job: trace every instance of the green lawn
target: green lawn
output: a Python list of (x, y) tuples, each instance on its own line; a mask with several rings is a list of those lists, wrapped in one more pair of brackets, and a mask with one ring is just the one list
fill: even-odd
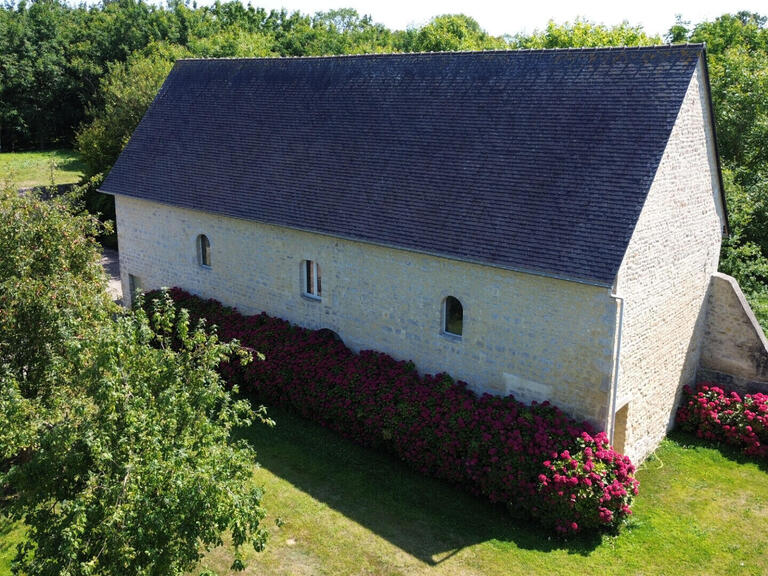
[(51, 171), (53, 167), (53, 178), (56, 184), (75, 183), (79, 181), (83, 173), (84, 166), (75, 152), (69, 149), (58, 149), (49, 151), (35, 152), (0, 153), (0, 186), (9, 181), (19, 188), (23, 188), (42, 185), (49, 185), (51, 181)]
[[(562, 542), (523, 522), (513, 520), (505, 511), (440, 482), (421, 477), (386, 455), (365, 450), (309, 422), (278, 410), (270, 411), (278, 426), (272, 430), (259, 426), (244, 432), (257, 448), (262, 467), (255, 471), (256, 481), (266, 487), (267, 522), (272, 536), (264, 553), (248, 552), (246, 575), (483, 575), (545, 574), (550, 575), (766, 575), (768, 571), (768, 468), (742, 459), (732, 453), (701, 445), (689, 436), (673, 434), (639, 472), (642, 491), (635, 504), (633, 523), (618, 535)], [(0, 574), (7, 574), (13, 549), (21, 534), (19, 526), (0, 523)], [(223, 547), (210, 552), (194, 575), (207, 567), (228, 575), (231, 558)]]
[[(265, 553), (250, 553), (247, 574), (506, 575), (514, 574), (687, 575), (718, 574), (763, 575), (768, 573), (768, 468), (696, 442), (688, 436), (674, 434), (640, 470), (641, 493), (636, 502), (633, 522), (618, 537), (582, 538), (563, 543), (524, 523), (514, 521), (505, 511), (439, 482), (421, 477), (388, 456), (364, 450), (316, 426), (281, 411), (271, 411), (278, 424), (275, 429), (256, 428), (246, 433), (258, 450), (262, 468), (256, 471), (257, 481), (266, 487), (265, 504), (271, 514), (267, 520), (272, 536)], [(224, 550), (214, 550), (201, 564), (226, 575), (230, 559)], [(274, 525), (279, 516), (283, 527)]]
[(5, 575), (10, 573), (10, 564), (16, 552), (16, 546), (23, 536), (23, 526), (19, 524), (15, 524), (0, 515), (0, 574)]

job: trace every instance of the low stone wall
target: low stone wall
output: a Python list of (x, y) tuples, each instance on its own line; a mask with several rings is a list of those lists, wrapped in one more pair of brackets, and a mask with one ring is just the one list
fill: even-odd
[(719, 272), (712, 275), (709, 291), (705, 332), (697, 376), (697, 380), (711, 381), (742, 393), (761, 392), (768, 393), (768, 341), (735, 279)]

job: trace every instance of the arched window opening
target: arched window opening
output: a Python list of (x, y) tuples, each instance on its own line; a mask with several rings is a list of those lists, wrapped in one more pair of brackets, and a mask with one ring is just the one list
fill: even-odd
[(444, 318), (443, 331), (447, 334), (457, 336), (461, 336), (463, 331), (463, 307), (460, 301), (456, 298), (452, 296), (448, 296), (444, 301), (443, 320)]
[(198, 261), (201, 266), (207, 267), (211, 267), (211, 251), (210, 242), (207, 236), (203, 234), (198, 236)]
[(332, 341), (339, 342), (343, 344), (343, 340), (341, 338), (338, 333), (328, 328), (323, 328), (318, 331), (318, 335), (324, 338)]

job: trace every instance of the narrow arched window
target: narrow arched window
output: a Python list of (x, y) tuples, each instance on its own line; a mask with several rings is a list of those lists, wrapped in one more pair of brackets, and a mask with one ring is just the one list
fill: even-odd
[(211, 267), (211, 249), (210, 242), (207, 236), (203, 234), (198, 236), (197, 242), (198, 256), (198, 261), (201, 266), (207, 267)]
[(456, 298), (452, 296), (448, 296), (444, 301), (443, 310), (443, 331), (447, 334), (457, 336), (461, 336), (463, 331), (463, 307), (460, 301)]

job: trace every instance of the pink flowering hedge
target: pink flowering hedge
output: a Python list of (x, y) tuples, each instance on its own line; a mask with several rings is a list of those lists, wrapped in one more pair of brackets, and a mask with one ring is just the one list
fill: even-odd
[(678, 425), (684, 430), (695, 433), (700, 438), (717, 442), (723, 442), (739, 447), (745, 454), (762, 458), (768, 457), (768, 395), (759, 393), (741, 396), (735, 392), (727, 392), (713, 384), (704, 382), (697, 385), (694, 389), (685, 385), (683, 399), (676, 416)]
[(398, 361), (385, 354), (369, 350), (356, 353), (324, 332), (305, 329), (265, 314), (246, 316), (213, 300), (204, 301), (177, 288), (170, 291), (178, 306), (188, 309), (192, 318), (202, 317), (216, 327), (223, 340), (238, 339), (242, 345), (262, 353), (265, 358), (243, 366), (232, 361), (221, 366), (225, 379), (264, 402), (283, 405), (360, 444), (389, 451), (423, 474), (451, 481), (494, 502), (504, 503), (514, 512), (528, 514), (543, 525), (565, 535), (600, 528), (615, 528), (631, 514), (630, 505), (639, 488), (630, 460), (611, 449), (605, 433), (595, 433), (586, 422), (577, 422), (549, 403), (525, 405), (511, 397), (477, 396), (462, 382), (455, 382), (448, 374), (420, 375), (412, 362)]

